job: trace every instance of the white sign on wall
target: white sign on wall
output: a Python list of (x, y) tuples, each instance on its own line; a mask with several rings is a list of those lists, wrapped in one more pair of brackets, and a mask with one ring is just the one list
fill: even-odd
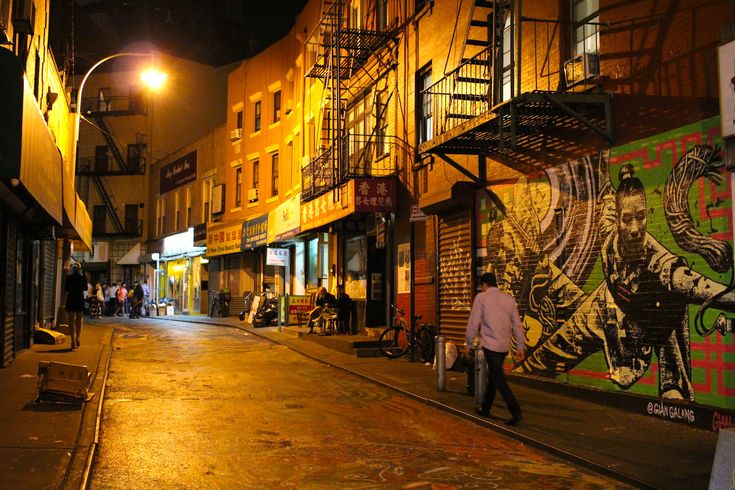
[(718, 48), (719, 72), (720, 107), (722, 134), (722, 138), (732, 137), (735, 136), (735, 41), (732, 41)]
[(284, 266), (285, 267), (289, 265), (289, 257), (290, 259), (289, 249), (285, 248), (267, 248), (266, 265)]

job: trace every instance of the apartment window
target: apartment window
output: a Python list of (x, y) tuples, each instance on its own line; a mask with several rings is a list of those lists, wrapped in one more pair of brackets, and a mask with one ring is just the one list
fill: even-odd
[(235, 207), (240, 207), (242, 203), (242, 167), (238, 166), (235, 170)]
[(510, 15), (507, 15), (506, 18), (503, 32), (502, 47), (502, 53), (501, 64), (497, 65), (501, 72), (501, 94), (502, 99), (495, 102), (499, 102), (509, 100), (512, 96), (512, 80), (513, 66), (512, 51), (511, 51), (513, 40), (511, 35), (512, 31), (511, 26), (512, 20)]
[(346, 127), (349, 135), (348, 139), (349, 167), (350, 172), (355, 172), (364, 174), (367, 167), (372, 160), (371, 144), (373, 141), (372, 133), (373, 129), (373, 94), (372, 92), (359, 99), (347, 110), (346, 121)]
[(180, 207), (180, 197), (178, 192), (176, 192), (175, 195), (175, 224), (174, 228), (177, 232), (179, 230), (181, 222), (180, 220), (181, 216)]
[(107, 211), (105, 206), (100, 205), (96, 205), (93, 209), (93, 234), (104, 234), (106, 231), (106, 223)]
[(36, 52), (34, 67), (34, 96), (38, 102), (40, 99), (40, 90), (41, 72), (40, 74), (41, 61), (40, 56), (38, 52)]
[(387, 29), (388, 21), (388, 0), (376, 0), (376, 27), (378, 31), (382, 32)]
[(255, 159), (257, 160), (253, 160), (252, 179), (252, 188), (254, 189), (258, 189), (259, 185), (259, 160)]
[(126, 233), (131, 234), (138, 234), (138, 218), (139, 204), (125, 204), (125, 229)]
[(387, 123), (387, 113), (389, 96), (387, 90), (384, 90), (377, 93), (375, 99), (375, 136), (376, 156), (382, 156), (388, 153), (386, 138), (388, 128)]
[(191, 188), (187, 186), (186, 191), (186, 209), (185, 224), (185, 228), (187, 229), (192, 226), (192, 218), (191, 195)]
[(361, 8), (361, 4), (362, 0), (351, 0), (349, 8), (349, 24), (350, 28), (357, 29), (362, 29)]
[(281, 91), (279, 90), (273, 93), (273, 123), (280, 121), (281, 117)]
[(107, 172), (109, 169), (109, 147), (105, 145), (100, 146), (96, 146), (95, 150), (94, 171), (99, 173), (100, 172)]
[(243, 127), (243, 111), (238, 111), (236, 115), (236, 125), (237, 129), (242, 129)]
[(144, 149), (146, 145), (142, 144), (129, 144), (127, 147), (127, 163), (128, 169), (132, 172), (140, 172), (142, 168), (143, 163), (143, 155)]
[(261, 127), (261, 101), (257, 101), (255, 102), (254, 111), (254, 130), (255, 132), (260, 131)]
[(417, 133), (418, 143), (420, 144), (432, 139), (433, 135), (432, 131), (433, 127), (432, 124), (433, 120), (432, 115), (432, 96), (427, 90), (432, 86), (432, 75), (431, 66), (427, 65), (417, 73), (417, 107), (416, 112), (418, 116)]
[(159, 198), (157, 202), (158, 227), (157, 234), (160, 235), (164, 234), (166, 227), (166, 222), (165, 218), (166, 206), (165, 200), (163, 198)]
[(278, 190), (279, 168), (279, 155), (277, 152), (272, 154), (271, 177), (271, 197), (278, 195)]
[(572, 0), (572, 12), (574, 25), (573, 38), (573, 42), (574, 56), (580, 55), (584, 53), (597, 53), (599, 49), (599, 17), (599, 0)]

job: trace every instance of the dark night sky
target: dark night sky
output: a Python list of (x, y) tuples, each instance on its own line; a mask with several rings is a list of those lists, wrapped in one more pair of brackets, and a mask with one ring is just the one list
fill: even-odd
[[(307, 0), (51, 0), (52, 16), (50, 40), (60, 68), (66, 67), (73, 51), (75, 64), (74, 70), (77, 74), (83, 72), (95, 61), (106, 55), (125, 50), (133, 43), (150, 43), (163, 52), (215, 66), (226, 64), (256, 54), (288, 32), (296, 16), (304, 7)], [(72, 13), (72, 4), (77, 6)]]

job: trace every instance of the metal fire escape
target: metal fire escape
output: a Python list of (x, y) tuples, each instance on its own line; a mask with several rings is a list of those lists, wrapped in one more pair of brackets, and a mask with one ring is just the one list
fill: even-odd
[[(108, 148), (114, 164), (111, 169), (108, 161), (98, 168), (98, 162), (87, 159), (81, 159), (77, 164), (77, 174), (80, 180), (80, 184), (87, 189), (88, 194), (89, 183), (87, 179), (91, 180), (106, 209), (115, 233), (123, 235), (134, 235), (138, 233), (126, 228), (118, 212), (118, 206), (113, 193), (105, 181), (104, 176), (137, 175), (144, 175), (146, 170), (145, 161), (141, 151), (138, 159), (128, 160), (123, 157), (119, 141), (112, 127), (107, 121), (111, 117), (142, 115), (146, 114), (145, 102), (142, 96), (128, 97), (119, 97), (110, 97), (105, 100), (96, 97), (83, 99), (81, 108), (83, 116), (91, 118), (93, 123), (103, 136)], [(138, 141), (138, 145), (142, 148), (143, 144)]]
[[(485, 156), (491, 156), (509, 166), (525, 172), (539, 163), (581, 148), (578, 138), (594, 132), (608, 145), (613, 142), (612, 96), (595, 89), (582, 91), (560, 82), (557, 90), (522, 90), (522, 23), (564, 23), (556, 20), (535, 19), (523, 16), (521, 0), (497, 1), (474, 0), (459, 66), (422, 92), (422, 97), (431, 101), (431, 136), (417, 148), (420, 155), (432, 154), (441, 158), (484, 188)], [(473, 175), (450, 157), (451, 154), (479, 155), (480, 175)], [(530, 49), (539, 49), (538, 43), (530, 43)]]
[[(305, 51), (307, 55), (307, 77), (321, 80), (324, 85), (324, 97), (322, 101), (320, 118), (316, 121), (320, 144), (317, 153), (302, 171), (302, 201), (306, 202), (336, 188), (351, 175), (347, 158), (347, 136), (345, 128), (345, 116), (349, 102), (361, 92), (354, 82), (355, 79), (376, 80), (367, 66), (373, 58), (380, 64), (385, 64), (385, 47), (394, 36), (389, 26), (379, 26), (376, 19), (361, 19), (358, 23), (345, 14), (345, 0), (323, 1), (320, 22), (305, 41)], [(373, 7), (369, 14), (376, 14)]]

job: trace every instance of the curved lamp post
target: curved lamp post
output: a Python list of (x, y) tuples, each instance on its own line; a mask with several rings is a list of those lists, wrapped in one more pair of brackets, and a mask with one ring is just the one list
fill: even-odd
[[(80, 84), (77, 94), (77, 107), (75, 119), (75, 135), (74, 139), (75, 145), (74, 149), (75, 159), (75, 169), (76, 167), (79, 133), (79, 127), (80, 123), (84, 88), (89, 77), (96, 68), (105, 62), (115, 58), (131, 56), (134, 57), (146, 57), (150, 58), (154, 56), (154, 53), (132, 52), (121, 52), (105, 57), (94, 64), (85, 74)], [(154, 89), (158, 89), (165, 81), (168, 76), (164, 73), (151, 70), (146, 70), (141, 76), (141, 80)]]
[[(79, 86), (77, 94), (77, 108), (75, 116), (74, 129), (74, 164), (75, 174), (78, 160), (78, 153), (79, 127), (80, 125), (84, 88), (89, 77), (96, 68), (105, 62), (115, 58), (124, 57), (144, 57), (151, 58), (155, 56), (155, 53), (132, 52), (121, 52), (105, 57), (94, 64), (85, 74)], [(161, 87), (167, 78), (167, 74), (152, 69), (148, 69), (141, 74), (141, 80), (152, 89), (156, 90)], [(156, 279), (158, 279), (158, 262), (156, 268)]]

